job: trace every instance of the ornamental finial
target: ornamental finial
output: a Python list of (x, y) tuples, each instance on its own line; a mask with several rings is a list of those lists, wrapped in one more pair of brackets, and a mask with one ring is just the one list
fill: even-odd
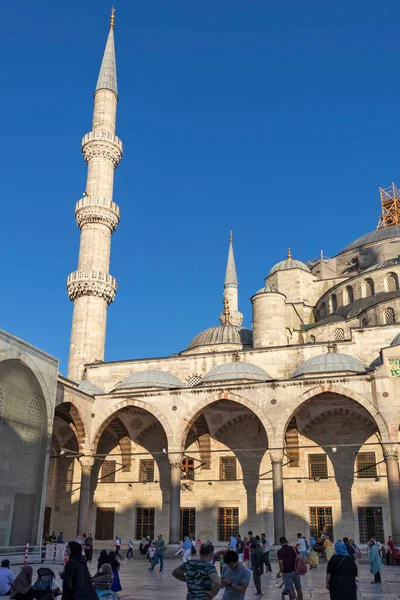
[(224, 325), (230, 325), (230, 318), (229, 303), (227, 299), (225, 298), (224, 297), (223, 304), (224, 308), (224, 312), (225, 320)]
[(110, 28), (112, 29), (114, 28), (115, 20), (115, 9), (113, 6), (111, 12), (110, 24)]
[(289, 248), (288, 247), (287, 259), (290, 260), (292, 259), (291, 249)]
[(231, 244), (233, 240), (233, 238), (232, 229), (231, 231), (230, 229), (229, 240)]

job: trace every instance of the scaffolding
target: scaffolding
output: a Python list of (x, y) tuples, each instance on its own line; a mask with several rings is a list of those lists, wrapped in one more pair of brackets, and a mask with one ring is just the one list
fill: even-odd
[(377, 229), (389, 227), (395, 225), (400, 225), (400, 191), (393, 182), (392, 185), (386, 188), (379, 187), (382, 212), (378, 222)]

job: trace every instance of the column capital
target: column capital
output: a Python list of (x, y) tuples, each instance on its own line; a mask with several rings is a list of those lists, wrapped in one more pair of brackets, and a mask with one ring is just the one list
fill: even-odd
[(90, 455), (87, 455), (79, 457), (79, 462), (82, 468), (92, 468), (95, 462), (95, 457)]
[(284, 455), (283, 450), (278, 449), (276, 450), (269, 450), (270, 458), (272, 463), (282, 463), (283, 461)]
[(173, 454), (169, 456), (168, 455), (168, 459), (171, 467), (180, 468), (181, 468), (182, 464), (183, 456), (185, 455), (181, 454)]
[(390, 460), (398, 460), (398, 448), (397, 444), (383, 444), (383, 453), (385, 461)]

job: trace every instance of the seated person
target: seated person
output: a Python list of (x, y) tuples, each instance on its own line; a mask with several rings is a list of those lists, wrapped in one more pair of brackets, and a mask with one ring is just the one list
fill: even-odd
[(10, 598), (16, 600), (32, 600), (33, 596), (32, 591), (32, 580), (33, 570), (31, 566), (24, 566), (19, 573), (11, 587), (10, 594)]
[(98, 573), (92, 577), (92, 583), (95, 584), (104, 584), (111, 585), (113, 579), (113, 575), (111, 565), (107, 563), (106, 563), (101, 566), (101, 567)]
[(9, 594), (11, 589), (11, 585), (14, 583), (15, 579), (14, 573), (9, 568), (10, 564), (9, 560), (6, 559), (2, 561), (0, 571), (0, 596), (7, 595)]

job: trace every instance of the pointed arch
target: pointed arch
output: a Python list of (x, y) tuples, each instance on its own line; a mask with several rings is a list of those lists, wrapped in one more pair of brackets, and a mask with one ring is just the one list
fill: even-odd
[(69, 402), (64, 402), (59, 404), (55, 408), (55, 416), (57, 416), (70, 425), (74, 430), (77, 438), (79, 450), (83, 451), (85, 445), (87, 440), (87, 436), (86, 429), (83, 419), (79, 410), (73, 403)]

